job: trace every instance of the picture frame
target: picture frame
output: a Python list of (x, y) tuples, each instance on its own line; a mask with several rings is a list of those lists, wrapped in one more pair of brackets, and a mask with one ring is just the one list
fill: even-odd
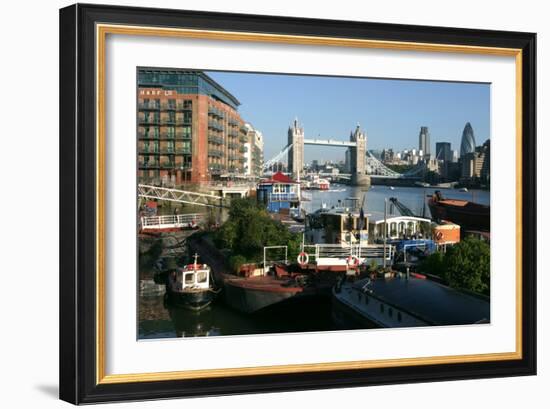
[[(528, 375), (536, 375), (536, 34), (530, 33), (480, 30), (236, 14), (76, 4), (60, 9), (60, 399), (74, 404), (200, 396), (283, 391)], [(515, 58), (516, 162), (516, 212), (515, 235), (516, 263), (509, 269), (515, 269), (516, 285), (515, 314), (515, 350), (511, 352), (459, 355), (258, 366), (251, 367), (114, 374), (106, 373), (107, 347), (106, 340), (106, 248), (105, 225), (109, 219), (104, 204), (109, 180), (105, 168), (106, 110), (111, 102), (106, 99), (105, 40), (113, 35), (169, 38), (199, 38), (212, 40), (251, 43), (260, 48), (265, 44), (319, 46), (434, 53), (509, 56)]]

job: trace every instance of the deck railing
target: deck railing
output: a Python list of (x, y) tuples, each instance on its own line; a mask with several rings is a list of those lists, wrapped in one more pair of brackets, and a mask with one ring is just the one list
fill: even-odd
[(141, 225), (142, 229), (155, 229), (178, 228), (192, 228), (197, 226), (204, 218), (204, 214), (198, 213), (192, 214), (168, 215), (157, 216), (141, 217)]

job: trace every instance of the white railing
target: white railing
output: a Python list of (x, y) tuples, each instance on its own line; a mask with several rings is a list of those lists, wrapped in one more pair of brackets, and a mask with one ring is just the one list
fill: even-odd
[(323, 258), (335, 258), (344, 259), (350, 256), (355, 256), (359, 258), (361, 262), (371, 259), (383, 259), (385, 254), (388, 261), (393, 258), (395, 251), (395, 246), (387, 244), (384, 252), (384, 244), (366, 244), (360, 245), (356, 244), (352, 245), (324, 244), (317, 244), (315, 245), (304, 245), (303, 249), (308, 255), (316, 260)]
[(141, 225), (142, 229), (155, 229), (178, 228), (194, 228), (204, 219), (204, 215), (199, 213), (192, 214), (170, 215), (141, 217)]
[(269, 202), (288, 201), (294, 201), (298, 200), (298, 196), (296, 193), (292, 192), (288, 192), (284, 193), (270, 193), (269, 196)]

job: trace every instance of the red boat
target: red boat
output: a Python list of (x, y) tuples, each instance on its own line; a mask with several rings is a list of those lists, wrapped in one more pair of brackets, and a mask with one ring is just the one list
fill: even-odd
[(440, 220), (448, 220), (461, 226), (465, 230), (490, 231), (490, 206), (477, 203), (465, 200), (443, 198), (440, 192), (436, 191), (430, 198), (428, 203), (431, 213), (433, 219)]

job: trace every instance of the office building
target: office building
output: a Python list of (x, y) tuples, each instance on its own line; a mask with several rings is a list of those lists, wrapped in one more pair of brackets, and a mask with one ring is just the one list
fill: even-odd
[(430, 136), (429, 132), (428, 127), (424, 126), (422, 126), (420, 130), (419, 137), (419, 150), (423, 153), (418, 156), (422, 156), (429, 157), (431, 152), (430, 149)]
[(185, 183), (206, 183), (221, 174), (243, 174), (245, 159), (245, 145), (248, 141), (248, 130), (238, 111), (239, 101), (219, 84), (203, 72), (175, 69), (140, 68), (138, 72), (138, 180), (143, 183), (179, 185)]

